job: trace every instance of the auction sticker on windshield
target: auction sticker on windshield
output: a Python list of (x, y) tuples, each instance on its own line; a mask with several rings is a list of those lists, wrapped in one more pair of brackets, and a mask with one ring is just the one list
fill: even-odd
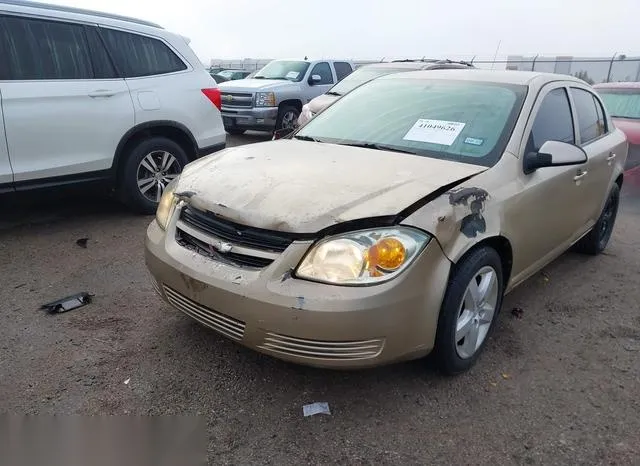
[(465, 123), (439, 120), (425, 119), (419, 119), (402, 139), (406, 140), (451, 146), (465, 127)]
[(300, 73), (296, 71), (289, 71), (286, 75), (285, 77), (288, 79), (297, 79)]

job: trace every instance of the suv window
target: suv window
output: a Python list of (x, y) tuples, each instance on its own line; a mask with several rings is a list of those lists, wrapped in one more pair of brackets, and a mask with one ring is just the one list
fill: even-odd
[(89, 47), (93, 66), (94, 76), (97, 79), (103, 79), (116, 78), (118, 76), (112, 62), (96, 27), (87, 27), (86, 30)]
[(351, 66), (349, 63), (343, 62), (334, 62), (334, 67), (336, 74), (337, 80), (338, 82), (345, 78), (347, 76), (353, 71)]
[(527, 152), (534, 152), (539, 150), (546, 141), (558, 141), (575, 144), (574, 128), (571, 110), (567, 94), (565, 88), (559, 88), (551, 91), (545, 96), (535, 118), (530, 136), (527, 145)]
[(8, 73), (4, 72), (9, 79), (18, 80), (76, 79), (90, 79), (94, 77), (88, 45), (86, 39), (84, 26), (60, 22), (7, 16), (0, 18), (0, 50), (6, 49)]
[(162, 41), (145, 36), (104, 28), (100, 28), (101, 33), (118, 69), (125, 78), (165, 74), (185, 70), (187, 67), (181, 59)]
[(586, 144), (604, 134), (604, 120), (599, 118), (595, 100), (592, 94), (585, 90), (577, 88), (571, 88), (571, 92), (576, 110), (581, 140), (581, 144)]
[(317, 75), (321, 76), (321, 81), (314, 84), (320, 85), (333, 84), (334, 82), (333, 77), (330, 66), (327, 62), (316, 63), (311, 72), (310, 76)]

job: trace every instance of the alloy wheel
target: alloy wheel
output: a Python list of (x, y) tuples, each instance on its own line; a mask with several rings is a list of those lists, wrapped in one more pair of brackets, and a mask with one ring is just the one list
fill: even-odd
[(167, 185), (180, 174), (182, 168), (175, 156), (168, 152), (159, 150), (151, 152), (143, 157), (137, 168), (137, 184), (141, 194), (150, 201), (155, 202), (159, 202)]

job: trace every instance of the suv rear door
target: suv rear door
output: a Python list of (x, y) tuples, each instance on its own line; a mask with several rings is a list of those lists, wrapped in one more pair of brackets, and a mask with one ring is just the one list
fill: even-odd
[[(2, 95), (0, 89), (0, 193), (5, 191), (12, 190), (13, 182), (13, 174), (9, 158), (4, 131), (3, 115), (2, 108)], [(0, 44), (0, 55), (1, 57), (2, 47)], [(0, 69), (0, 79), (2, 79), (1, 75), (2, 71)], [(0, 67), (3, 65), (0, 62)]]
[(123, 135), (133, 126), (134, 114), (129, 91), (123, 79), (119, 79), (94, 26), (70, 22), (21, 16), (1, 15), (0, 20), (0, 41), (4, 41), (8, 54), (8, 73), (0, 83), (7, 143), (17, 189), (20, 182), (31, 182), (47, 178), (72, 176), (87, 179), (106, 176), (112, 164), (117, 145)]

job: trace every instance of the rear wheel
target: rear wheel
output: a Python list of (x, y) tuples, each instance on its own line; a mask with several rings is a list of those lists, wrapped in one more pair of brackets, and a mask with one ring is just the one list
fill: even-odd
[(295, 129), (297, 122), (300, 112), (296, 107), (292, 106), (283, 106), (279, 110), (276, 122), (276, 130), (285, 129)]
[(482, 247), (473, 251), (459, 262), (453, 269), (440, 312), (434, 351), (435, 360), (440, 370), (446, 374), (453, 375), (465, 372), (473, 366), (483, 349), (491, 333), (503, 299), (503, 285), (502, 264), (498, 253), (490, 247)]
[(602, 252), (606, 247), (611, 237), (618, 211), (620, 195), (620, 189), (618, 185), (614, 183), (604, 208), (598, 220), (590, 232), (581, 239), (576, 245), (576, 250), (582, 253), (592, 255), (596, 255)]
[(136, 212), (144, 214), (153, 214), (168, 183), (177, 177), (189, 160), (185, 152), (181, 146), (172, 140), (164, 137), (151, 137), (140, 142), (130, 150), (125, 163), (121, 186), (121, 194), (124, 202)]

